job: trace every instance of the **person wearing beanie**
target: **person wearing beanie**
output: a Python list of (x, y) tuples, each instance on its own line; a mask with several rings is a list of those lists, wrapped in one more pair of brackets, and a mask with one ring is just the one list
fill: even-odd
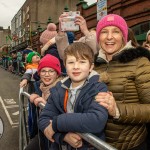
[(25, 87), (29, 81), (34, 81), (33, 75), (36, 73), (40, 59), (41, 56), (40, 55), (38, 52), (31, 52), (27, 55), (26, 60), (27, 64), (26, 65), (26, 70), (24, 74), (21, 79), (20, 86), (21, 87)]
[(49, 49), (48, 48), (52, 45), (55, 44), (55, 37), (57, 34), (56, 28), (57, 28), (55, 24), (54, 23), (50, 23), (47, 25), (47, 29), (44, 31), (42, 33), (40, 37), (40, 42), (42, 43), (41, 54), (43, 57), (45, 55), (45, 51)]
[(47, 29), (44, 31), (42, 33), (40, 37), (40, 42), (44, 45), (51, 39), (55, 37), (57, 35), (56, 26), (54, 23), (50, 23), (47, 25)]
[(40, 55), (38, 52), (31, 52), (29, 53), (28, 53), (27, 57), (26, 60), (27, 58), (27, 63), (38, 63), (41, 56)]
[(147, 132), (146, 129), (146, 123), (150, 123), (150, 79), (150, 52), (146, 49), (140, 46), (134, 47), (131, 44), (127, 43), (128, 31), (128, 27), (126, 22), (124, 18), (116, 14), (108, 14), (101, 19), (98, 23), (96, 28), (97, 42), (100, 49), (98, 58), (95, 63), (95, 69), (100, 75), (100, 80), (105, 82), (107, 84), (109, 91), (106, 93), (100, 93), (94, 98), (98, 103), (103, 106), (108, 110), (110, 116), (107, 123), (105, 131), (106, 135), (106, 142), (110, 144), (119, 150), (147, 150), (146, 141)]
[(61, 73), (61, 68), (59, 60), (54, 56), (53, 56), (49, 54), (47, 54), (47, 55), (43, 57), (40, 61), (38, 68), (38, 74), (40, 74), (41, 69), (45, 67), (53, 68), (57, 73), (59, 76)]
[[(22, 77), (21, 76), (20, 88), (22, 88), (28, 85), (28, 92), (29, 94), (33, 93), (34, 89), (34, 88), (33, 84), (35, 80), (34, 78), (34, 74), (37, 72), (38, 66), (40, 59), (40, 54), (37, 52), (31, 51), (33, 52), (28, 53), (27, 57), (26, 58), (26, 62), (27, 62), (26, 66), (26, 70)], [(36, 121), (36, 113), (33, 112), (36, 110), (36, 107), (33, 105), (28, 101), (28, 126), (30, 139), (32, 139), (34, 136), (36, 131), (36, 127), (35, 129), (33, 128), (34, 124), (34, 118)]]
[(57, 34), (56, 27), (57, 26), (53, 23), (49, 23), (46, 30), (41, 34), (40, 39), (41, 44), (42, 42), (43, 47), (41, 49), (41, 55), (44, 56), (47, 54), (50, 54), (58, 58), (60, 62), (61, 66), (61, 70), (64, 75), (66, 75), (66, 71), (64, 66), (63, 63), (62, 59), (60, 59), (59, 52), (58, 54), (55, 38)]
[[(56, 83), (62, 79), (61, 76), (61, 68), (59, 60), (55, 57), (49, 54), (48, 54), (42, 58), (39, 63), (39, 65), (37, 71), (40, 77), (40, 81), (35, 81), (34, 83), (34, 87), (35, 91), (31, 94), (29, 99), (32, 104), (32, 105), (36, 106), (40, 103), (46, 104), (47, 100), (51, 93), (50, 94), (50, 89), (56, 85)], [(27, 146), (25, 149), (26, 150), (36, 149), (47, 150), (49, 149), (48, 144), (50, 147), (50, 142), (40, 131), (39, 136), (40, 134), (40, 139), (39, 141), (38, 132), (36, 132), (32, 138), (32, 140)], [(35, 121), (34, 126), (33, 128), (37, 128), (37, 118), (36, 111), (32, 112), (32, 114), (36, 115), (34, 119), (33, 120)], [(39, 147), (40, 144), (40, 149)], [(39, 112), (40, 114), (40, 111)]]

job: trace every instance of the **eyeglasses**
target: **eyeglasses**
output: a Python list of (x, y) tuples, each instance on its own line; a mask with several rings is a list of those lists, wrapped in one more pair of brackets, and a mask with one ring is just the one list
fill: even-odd
[(48, 73), (48, 75), (53, 75), (57, 72), (55, 70), (51, 70), (45, 71), (47, 70), (41, 70), (40, 73), (41, 76), (47, 75), (45, 74)]

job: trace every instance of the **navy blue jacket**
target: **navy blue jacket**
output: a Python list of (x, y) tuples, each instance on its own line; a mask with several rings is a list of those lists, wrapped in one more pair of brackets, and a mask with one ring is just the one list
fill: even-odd
[[(39, 119), (39, 127), (44, 133), (44, 129), (49, 125), (51, 119), (52, 121), (53, 119), (52, 127), (53, 125), (53, 130), (55, 131), (55, 135), (54, 136), (55, 142), (51, 144), (54, 150), (57, 147), (53, 146), (57, 144), (62, 144), (61, 137), (64, 133), (71, 132), (90, 133), (94, 134), (103, 140), (105, 140), (104, 131), (108, 116), (108, 113), (106, 109), (95, 101), (94, 98), (99, 92), (106, 92), (108, 91), (107, 87), (104, 83), (100, 82), (98, 82), (99, 80), (99, 76), (97, 73), (93, 75), (86, 81), (86, 83), (82, 88), (76, 100), (75, 106), (74, 109), (74, 113), (65, 113), (64, 108), (64, 98), (66, 89), (69, 89), (71, 82), (70, 78), (65, 79), (60, 82), (59, 81), (55, 87), (51, 89), (51, 94), (45, 107), (41, 113)], [(83, 148), (80, 149), (85, 149), (84, 147), (88, 144), (85, 142)]]

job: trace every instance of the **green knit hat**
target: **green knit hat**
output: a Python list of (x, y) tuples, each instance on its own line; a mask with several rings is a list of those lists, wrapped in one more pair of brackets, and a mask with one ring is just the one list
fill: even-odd
[(27, 56), (27, 63), (32, 63), (32, 57), (36, 55), (39, 55), (37, 56), (41, 57), (39, 53), (37, 52), (30, 52)]

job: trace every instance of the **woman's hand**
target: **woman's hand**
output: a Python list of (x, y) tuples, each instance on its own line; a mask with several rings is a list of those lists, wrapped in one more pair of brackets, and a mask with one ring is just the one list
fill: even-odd
[(81, 16), (76, 16), (75, 19), (75, 24), (79, 25), (80, 27), (81, 32), (86, 36), (88, 33), (89, 35), (89, 31), (87, 27), (86, 20)]
[(116, 112), (117, 106), (114, 98), (112, 92), (100, 92), (95, 96), (95, 100), (101, 105), (105, 107), (108, 111), (109, 115), (115, 117), (116, 116)]
[(44, 131), (45, 136), (52, 142), (54, 142), (53, 136), (55, 133), (52, 127), (52, 120), (50, 120), (50, 123)]
[(82, 138), (77, 134), (69, 132), (69, 133), (66, 134), (64, 138), (65, 143), (66, 142), (74, 148), (80, 148), (81, 147), (83, 143), (82, 142)]

